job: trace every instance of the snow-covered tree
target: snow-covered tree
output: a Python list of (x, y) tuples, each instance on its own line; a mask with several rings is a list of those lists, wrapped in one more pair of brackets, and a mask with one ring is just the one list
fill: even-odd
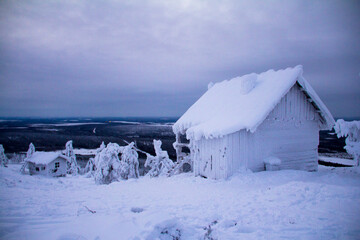
[(26, 159), (27, 159), (31, 157), (35, 151), (35, 147), (33, 143), (30, 143), (29, 146), (28, 150), (26, 154)]
[(28, 163), (26, 160), (30, 158), (31, 158), (31, 157), (35, 152), (35, 147), (33, 143), (30, 143), (29, 146), (28, 150), (26, 154), (26, 156), (23, 163), (21, 168), (20, 171), (20, 172), (24, 174), (27, 167)]
[(346, 146), (344, 147), (348, 153), (352, 155), (355, 161), (356, 166), (359, 166), (360, 158), (360, 121), (353, 121), (349, 122), (342, 120), (344, 119), (338, 119), (334, 127), (334, 129), (338, 137), (346, 137), (345, 144), (346, 142)]
[(104, 142), (103, 140), (100, 146), (96, 151), (98, 153), (102, 151), (106, 146), (104, 143)]
[[(115, 143), (109, 143), (105, 148), (98, 152), (92, 162), (90, 162), (88, 168), (92, 167), (93, 171), (93, 175), (96, 183), (101, 184), (108, 184), (114, 181), (118, 181), (122, 179), (137, 178), (139, 177), (139, 169), (138, 154), (134, 148), (134, 144), (133, 142), (126, 146), (120, 146)], [(119, 159), (119, 154), (121, 154), (121, 159)]]
[(2, 166), (6, 167), (8, 162), (8, 160), (5, 154), (5, 152), (2, 144), (0, 144), (0, 166)]
[(149, 167), (151, 168), (147, 175), (151, 177), (155, 177), (163, 175), (168, 175), (170, 171), (174, 168), (175, 164), (174, 163), (169, 157), (167, 151), (163, 151), (161, 148), (162, 143), (161, 140), (153, 140), (154, 147), (156, 156), (153, 156), (147, 153), (147, 158), (145, 163), (145, 167)]
[(87, 163), (83, 171), (83, 172), (85, 175), (85, 177), (92, 177), (95, 170), (94, 159), (95, 158), (90, 158)]
[(75, 175), (79, 173), (79, 167), (77, 163), (75, 154), (73, 149), (72, 140), (71, 140), (67, 142), (65, 146), (65, 156), (67, 156), (68, 157), (70, 162), (68, 162), (67, 167), (67, 173), (69, 174), (73, 174)]
[(102, 151), (95, 156), (94, 161), (95, 169), (94, 174), (95, 182), (98, 184), (108, 184), (114, 181), (118, 181), (121, 177), (121, 173), (125, 171), (123, 166), (120, 161), (119, 156), (120, 152), (122, 152), (122, 147), (115, 143), (109, 143)]
[[(84, 169), (84, 173), (86, 174), (86, 177), (91, 177), (93, 174), (95, 170), (95, 162), (94, 158), (90, 158), (87, 163)], [(98, 155), (102, 150), (106, 148), (106, 146), (103, 141), (100, 146), (96, 151), (95, 157), (96, 159), (96, 155)]]
[(138, 178), (139, 176), (139, 167), (138, 154), (134, 148), (134, 142), (131, 142), (131, 143), (123, 148), (121, 158), (121, 162), (123, 162), (123, 164), (129, 166), (125, 168), (127, 169), (127, 171), (122, 173), (122, 178), (126, 179), (131, 178)]

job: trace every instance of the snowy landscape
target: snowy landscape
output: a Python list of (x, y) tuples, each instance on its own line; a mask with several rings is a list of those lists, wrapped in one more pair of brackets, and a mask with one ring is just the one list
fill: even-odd
[[(335, 167), (319, 165), (318, 171), (314, 172), (292, 170), (270, 171), (253, 173), (249, 170), (241, 170), (226, 180), (214, 180), (194, 176), (192, 172), (172, 175), (168, 174), (171, 167), (158, 169), (159, 173), (149, 171), (145, 176), (139, 176), (134, 167), (133, 173), (121, 170), (118, 176), (112, 175), (112, 181), (102, 182), (102, 173), (96, 172), (84, 174), (68, 174), (64, 177), (56, 178), (30, 174), (26, 169), (22, 175), (21, 170), (22, 164), (7, 163), (7, 167), (0, 167), (0, 239), (57, 239), (61, 240), (90, 239), (268, 239), (290, 238), (295, 239), (358, 239), (360, 235), (360, 171), (358, 167), (349, 167), (355, 165), (354, 160), (341, 158), (345, 153), (339, 154), (338, 158), (322, 156), (319, 159), (328, 163), (343, 164), (348, 167)], [(130, 143), (128, 150), (116, 144), (103, 145), (96, 149), (74, 149), (69, 141), (63, 153), (71, 158), (75, 154), (95, 154), (94, 165), (102, 159), (114, 161), (112, 152), (122, 152), (121, 158), (115, 161), (131, 163), (127, 160), (138, 155)], [(161, 159), (168, 159), (168, 155), (162, 156), (161, 143), (154, 142), (156, 156), (150, 156), (151, 161), (161, 154)], [(30, 145), (27, 157), (34, 154), (36, 148)], [(98, 170), (105, 165), (97, 165)]]
[(109, 185), (97, 185), (92, 179), (81, 176), (68, 176), (64, 178), (49, 178), (19, 174), (20, 165), (9, 165), (9, 168), (0, 168), (0, 191), (1, 239), (82, 239), (241, 239), (358, 239), (360, 235), (360, 172), (352, 168), (319, 167), (319, 172), (309, 172), (292, 170), (254, 173), (248, 172), (239, 173), (227, 180), (210, 180), (194, 176), (190, 173), (182, 174), (173, 177), (145, 178), (115, 182)]
[(243, 0), (206, 1), (202, 0), (164, 0), (98, 1), (76, 0), (49, 1), (39, 0), (0, 0), (0, 240), (276, 240), (280, 239), (303, 240), (360, 240), (360, 0), (283, 1)]

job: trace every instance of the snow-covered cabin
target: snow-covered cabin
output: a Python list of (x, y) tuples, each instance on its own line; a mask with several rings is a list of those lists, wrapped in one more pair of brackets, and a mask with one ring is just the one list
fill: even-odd
[[(303, 70), (301, 65), (295, 67), (277, 71), (271, 70), (258, 74), (254, 73), (209, 85), (208, 91), (186, 111), (184, 115), (173, 125), (173, 130), (176, 135), (175, 147), (178, 155), (178, 162), (183, 157), (182, 148), (188, 146), (193, 164), (193, 171), (198, 175), (214, 179), (227, 178), (240, 169), (249, 169), (253, 171), (260, 171), (265, 170), (265, 164), (275, 163), (278, 169), (298, 169), (312, 171), (317, 170), (318, 160), (319, 130), (330, 130), (334, 124), (334, 119), (329, 111), (310, 85), (302, 76)], [(180, 139), (184, 133), (190, 144), (181, 143)]]
[(34, 152), (30, 158), (25, 159), (28, 165), (30, 175), (43, 175), (57, 177), (66, 175), (68, 158), (60, 153), (54, 152)]

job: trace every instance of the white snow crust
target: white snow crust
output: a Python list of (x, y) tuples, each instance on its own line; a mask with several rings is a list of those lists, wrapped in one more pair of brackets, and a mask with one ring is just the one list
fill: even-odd
[(335, 157), (319, 156), (318, 159), (324, 162), (330, 163), (341, 164), (347, 166), (351, 166), (351, 167), (356, 165), (356, 162), (354, 160), (350, 159), (346, 159)]
[(269, 157), (265, 159), (264, 158), (264, 163), (266, 164), (275, 165), (279, 165), (281, 164), (281, 160), (279, 158), (275, 157)]
[(45, 165), (56, 159), (56, 158), (60, 156), (61, 157), (68, 161), (70, 160), (65, 156), (58, 152), (42, 152), (38, 151), (33, 153), (30, 158), (26, 158), (25, 161), (30, 162), (37, 164), (43, 164)]
[(19, 173), (20, 165), (9, 164), (7, 168), (0, 168), (0, 239), (7, 240), (29, 239), (43, 240), (54, 239), (58, 240), (71, 239), (93, 240), (185, 239), (297, 239), (360, 239), (360, 171), (355, 168), (334, 168), (319, 166), (319, 172), (310, 172), (291, 170), (253, 173), (245, 171), (227, 180), (210, 180), (188, 174), (182, 174), (172, 177), (161, 177), (155, 178), (145, 177), (103, 185), (96, 184), (93, 179), (78, 175), (61, 178), (49, 178), (38, 176), (23, 175)]
[(334, 120), (332, 116), (315, 92), (302, 76), (303, 70), (302, 65), (294, 67), (276, 71), (272, 70), (258, 74), (253, 73), (214, 84), (198, 101), (194, 103), (174, 125), (172, 130), (176, 133), (186, 134), (187, 138), (198, 140), (203, 137), (207, 138), (217, 138), (244, 129), (254, 132), (259, 125), (263, 122), (268, 115), (297, 81), (306, 91), (320, 110), (325, 122), (323, 129), (331, 129), (334, 124)]

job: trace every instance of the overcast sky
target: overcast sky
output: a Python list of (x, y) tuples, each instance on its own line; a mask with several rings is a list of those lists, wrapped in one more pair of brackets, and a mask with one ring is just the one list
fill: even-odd
[(360, 117), (360, 1), (238, 1), (198, 1), (194, 0), (180, 1), (42, 1), (13, 1), (1, 0), (0, 5), (0, 117), (25, 116), (58, 117), (111, 116), (180, 116), (205, 92), (210, 81), (216, 82), (253, 72), (262, 72), (272, 68), (279, 69), (302, 64), (304, 68), (304, 76), (313, 87), (335, 117)]

